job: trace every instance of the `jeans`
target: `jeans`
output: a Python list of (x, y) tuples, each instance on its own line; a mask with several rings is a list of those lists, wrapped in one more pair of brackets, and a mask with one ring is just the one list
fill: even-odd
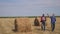
[(52, 31), (54, 31), (55, 27), (55, 23), (51, 23)]
[(41, 25), (42, 30), (46, 31), (45, 30), (45, 22), (42, 22), (42, 27)]

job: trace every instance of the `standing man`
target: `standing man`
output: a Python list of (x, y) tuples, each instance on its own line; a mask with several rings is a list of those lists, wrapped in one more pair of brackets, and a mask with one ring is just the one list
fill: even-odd
[(43, 14), (41, 18), (41, 22), (42, 22), (41, 26), (42, 30), (46, 31), (45, 30), (45, 26), (46, 18), (44, 14)]
[(51, 19), (51, 23), (52, 31), (54, 31), (55, 27), (56, 18), (54, 14), (51, 16), (50, 16), (47, 14), (50, 18)]

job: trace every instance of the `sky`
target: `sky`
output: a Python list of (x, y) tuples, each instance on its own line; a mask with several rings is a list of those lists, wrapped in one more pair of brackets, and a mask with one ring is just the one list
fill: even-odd
[(54, 14), (53, 13), (57, 16), (60, 16), (60, 0), (0, 0), (0, 16), (41, 16), (43, 14), (47, 15), (47, 13), (50, 15)]

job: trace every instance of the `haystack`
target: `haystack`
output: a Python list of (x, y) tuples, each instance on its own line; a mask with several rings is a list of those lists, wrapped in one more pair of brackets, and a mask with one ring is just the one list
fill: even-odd
[(28, 18), (18, 18), (16, 19), (17, 23), (17, 27), (18, 25), (17, 30), (20, 32), (26, 32), (31, 31), (31, 26), (30, 19)]

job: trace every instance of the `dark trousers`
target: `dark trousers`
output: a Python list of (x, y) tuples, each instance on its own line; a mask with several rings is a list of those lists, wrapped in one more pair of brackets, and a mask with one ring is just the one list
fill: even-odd
[(55, 27), (55, 23), (51, 23), (52, 31), (54, 31)]
[(42, 22), (42, 27), (41, 25), (42, 30), (46, 31), (45, 30), (45, 22)]

